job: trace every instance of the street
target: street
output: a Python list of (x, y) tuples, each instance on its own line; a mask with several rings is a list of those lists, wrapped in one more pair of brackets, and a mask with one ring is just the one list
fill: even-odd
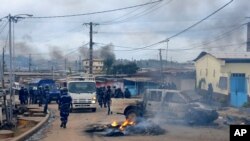
[(168, 131), (163, 135), (156, 136), (144, 135), (129, 136), (115, 137), (104, 137), (94, 133), (92, 134), (87, 133), (84, 131), (87, 125), (92, 124), (106, 124), (110, 123), (115, 120), (118, 121), (123, 121), (124, 117), (120, 115), (112, 115), (110, 116), (106, 115), (106, 109), (102, 109), (98, 108), (97, 112), (93, 113), (89, 111), (70, 113), (68, 124), (66, 129), (60, 128), (60, 124), (59, 113), (57, 109), (57, 104), (50, 104), (49, 106), (51, 110), (55, 113), (55, 118), (52, 123), (52, 124), (48, 129), (43, 131), (43, 132), (39, 138), (43, 141), (52, 141), (56, 140), (65, 141), (76, 141), (80, 140), (91, 141), (101, 141), (105, 140), (114, 141), (118, 140), (123, 141), (127, 140), (134, 141), (152, 141), (150, 140), (159, 141), (165, 140), (172, 141), (178, 141), (182, 140), (189, 141), (229, 141), (229, 129), (224, 127), (225, 128), (219, 127), (193, 127), (181, 125), (159, 124)]

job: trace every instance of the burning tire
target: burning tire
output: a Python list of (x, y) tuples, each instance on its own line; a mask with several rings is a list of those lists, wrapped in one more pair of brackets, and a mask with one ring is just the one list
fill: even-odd
[(136, 121), (136, 119), (140, 116), (139, 112), (135, 109), (132, 109), (128, 110), (125, 114), (125, 118), (130, 121)]

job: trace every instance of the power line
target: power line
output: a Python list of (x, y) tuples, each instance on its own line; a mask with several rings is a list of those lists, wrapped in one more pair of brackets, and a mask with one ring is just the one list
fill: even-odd
[(53, 16), (38, 16), (28, 17), (31, 18), (35, 19), (48, 18), (64, 18), (73, 17), (82, 16), (91, 15), (105, 13), (113, 12), (118, 11), (129, 9), (136, 8), (136, 7), (140, 7), (153, 4), (156, 3), (163, 1), (161, 0), (156, 0), (158, 1), (149, 2), (145, 3), (132, 6), (125, 7), (121, 8), (114, 9), (101, 11), (93, 12), (78, 14), (65, 15)]
[(223, 9), (231, 3), (234, 1), (232, 0), (230, 1), (215, 11), (210, 14), (204, 18), (197, 22), (185, 29), (171, 36), (164, 40), (166, 42), (175, 37), (185, 32), (198, 25), (204, 21), (218, 12)]
[[(155, 3), (157, 4), (153, 5), (147, 9), (144, 10), (134, 15), (133, 15), (132, 14), (141, 8), (141, 7), (137, 9), (122, 16), (112, 21), (111, 21), (100, 23), (101, 25), (105, 25), (116, 24), (123, 23), (129, 20), (134, 19), (136, 19), (133, 17), (136, 17), (138, 15), (148, 11), (149, 10), (153, 8), (159, 4), (161, 3)], [(132, 16), (129, 17), (129, 16), (123, 19), (122, 18), (128, 15), (132, 15)], [(120, 19), (121, 19), (120, 21), (116, 21)]]
[(158, 3), (145, 10), (130, 17), (128, 17), (120, 21), (118, 21), (111, 23), (113, 22), (109, 23), (105, 23), (101, 25), (103, 25), (118, 24), (126, 22), (130, 20), (136, 19), (138, 18), (146, 15), (153, 12), (154, 11), (161, 8), (162, 7), (172, 2), (174, 0), (170, 0), (165, 3), (165, 4), (158, 6), (160, 3)]
[(183, 33), (187, 31), (196, 26), (204, 21), (218, 12), (227, 6), (234, 1), (232, 0), (230, 1), (221, 7), (210, 14), (204, 18), (195, 23), (187, 28), (171, 36), (164, 40), (158, 41), (160, 42), (153, 43), (149, 45), (142, 47), (132, 49), (128, 50), (123, 50), (126, 51), (130, 51), (139, 50), (147, 48), (154, 46), (155, 46), (162, 43), (167, 42), (171, 39), (178, 36)]
[(0, 35), (2, 33), (8, 24), (8, 22), (6, 22), (4, 26), (0, 29)]

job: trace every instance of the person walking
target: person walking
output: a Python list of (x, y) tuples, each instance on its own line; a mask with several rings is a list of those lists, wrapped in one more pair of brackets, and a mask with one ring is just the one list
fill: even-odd
[(58, 105), (59, 103), (60, 117), (61, 123), (60, 127), (62, 128), (66, 128), (67, 123), (68, 121), (68, 117), (70, 112), (70, 108), (72, 105), (72, 100), (71, 96), (68, 95), (68, 91), (67, 88), (62, 88), (61, 92), (61, 96), (59, 100), (59, 101)]
[(109, 86), (107, 86), (107, 89), (105, 93), (105, 97), (104, 97), (107, 105), (108, 111), (108, 113), (106, 114), (110, 115), (111, 113), (110, 106), (111, 108), (111, 95), (112, 91), (111, 93), (111, 87)]

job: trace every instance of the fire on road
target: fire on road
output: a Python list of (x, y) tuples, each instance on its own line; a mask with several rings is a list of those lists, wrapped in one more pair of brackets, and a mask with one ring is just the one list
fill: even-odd
[(57, 104), (52, 104), (48, 106), (55, 112), (55, 119), (52, 121), (51, 126), (40, 134), (39, 140), (46, 141), (76, 141), (80, 140), (91, 141), (95, 140), (96, 141), (104, 141), (102, 140), (116, 141), (118, 137), (120, 141), (152, 141), (152, 140), (157, 141), (161, 141), (165, 140), (176, 141), (182, 140), (189, 141), (201, 141), (199, 140), (208, 141), (228, 141), (229, 139), (228, 133), (229, 129), (224, 127), (219, 129), (214, 127), (192, 127), (181, 125), (168, 124), (160, 123), (161, 127), (167, 131), (165, 134), (152, 136), (153, 135), (138, 135), (132, 136), (114, 137), (110, 137), (102, 136), (99, 134), (89, 133), (85, 132), (88, 126), (92, 124), (105, 125), (112, 124), (113, 121), (117, 121), (117, 124), (119, 124), (119, 121), (124, 121), (124, 117), (121, 115), (114, 115), (108, 116), (106, 113), (106, 109), (97, 109), (97, 112), (93, 113), (90, 111), (71, 113), (69, 119), (68, 125), (66, 129), (60, 128), (60, 124), (59, 113), (57, 109)]

